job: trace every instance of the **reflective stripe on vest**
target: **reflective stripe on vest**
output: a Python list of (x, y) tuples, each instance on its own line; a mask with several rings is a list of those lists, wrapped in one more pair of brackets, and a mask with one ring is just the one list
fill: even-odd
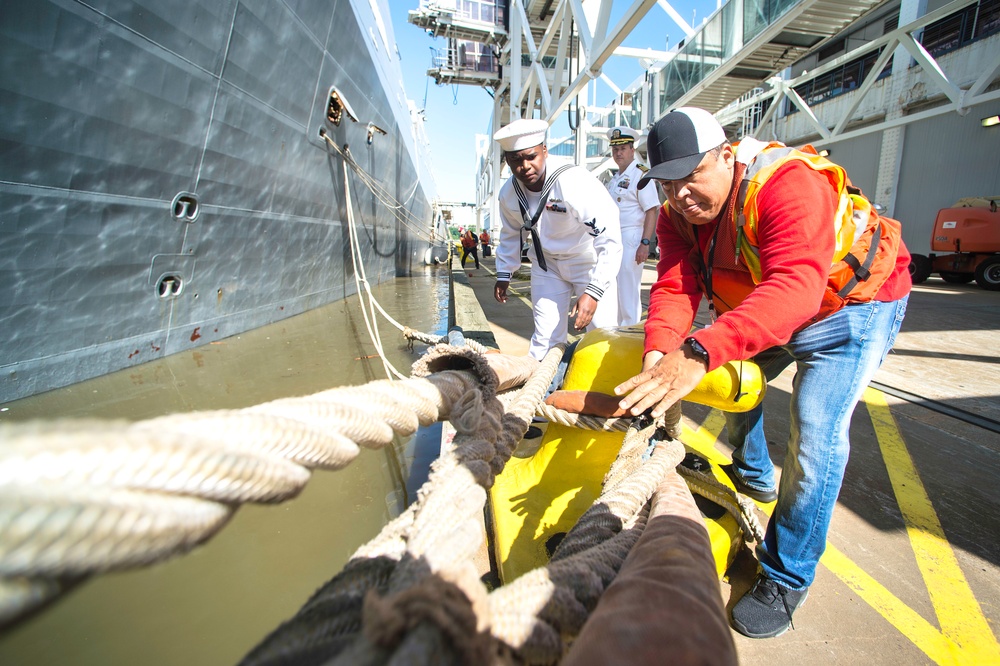
[(848, 193), (849, 181), (843, 168), (816, 154), (790, 148), (776, 142), (765, 143), (751, 139), (745, 139), (736, 146), (736, 159), (748, 165), (742, 182), (736, 208), (739, 212), (735, 219), (737, 227), (737, 256), (742, 255), (756, 284), (762, 279), (757, 244), (757, 226), (758, 220), (757, 197), (766, 182), (778, 169), (794, 160), (798, 160), (816, 171), (823, 173), (838, 194), (838, 205), (834, 220), (835, 250), (831, 262), (831, 266), (843, 259), (869, 226), (878, 220), (871, 218), (871, 204), (862, 196)]
[(736, 226), (735, 253), (738, 262), (741, 256), (755, 285), (762, 279), (758, 247), (757, 230), (758, 220), (757, 197), (766, 182), (778, 169), (794, 160), (824, 174), (837, 193), (838, 203), (833, 226), (836, 241), (826, 290), (820, 310), (808, 323), (822, 319), (849, 302), (867, 302), (872, 300), (893, 270), (901, 241), (901, 226), (898, 221), (879, 216), (859, 190), (851, 185), (844, 169), (813, 152), (789, 148), (779, 143), (765, 143), (752, 139), (744, 139), (736, 148), (736, 160), (748, 165), (740, 186), (732, 222)]

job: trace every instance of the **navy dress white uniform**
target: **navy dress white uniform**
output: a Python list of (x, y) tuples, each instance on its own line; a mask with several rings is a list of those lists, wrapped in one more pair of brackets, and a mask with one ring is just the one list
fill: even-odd
[[(522, 183), (515, 187), (517, 172), (503, 184), (498, 195), (498, 205), (501, 224), (496, 252), (496, 268), (498, 284), (509, 279), (521, 264), (522, 233), (530, 248), (528, 254), (531, 261), (531, 292), (534, 322), (534, 332), (530, 342), (529, 356), (541, 360), (548, 349), (568, 339), (568, 319), (572, 299), (587, 294), (598, 302), (587, 330), (617, 325), (616, 275), (621, 262), (621, 240), (618, 208), (598, 179), (586, 169), (546, 157), (544, 161), (545, 182), (541, 192), (531, 190)], [(547, 124), (540, 120), (519, 120), (498, 131), (495, 136), (505, 153), (513, 153), (537, 145), (546, 156), (544, 141)], [(535, 214), (545, 191), (549, 191), (545, 207), (534, 226), (544, 259), (544, 269), (529, 233), (521, 231), (526, 227), (521, 204), (525, 204), (530, 217)], [(549, 177), (560, 171), (553, 184)], [(537, 163), (541, 172), (542, 162), (540, 158)]]
[[(619, 326), (636, 325), (641, 319), (641, 278), (651, 239), (655, 231), (656, 217), (660, 204), (655, 188), (637, 189), (637, 183), (648, 169), (634, 155), (634, 141), (638, 139), (639, 133), (629, 127), (615, 127), (608, 131), (613, 156), (619, 164), (619, 171), (608, 183), (608, 190), (619, 207), (623, 251), (620, 270), (617, 277)], [(616, 146), (633, 148), (627, 152), (632, 156), (623, 169), (615, 150)], [(641, 245), (648, 248), (638, 263), (636, 255)]]

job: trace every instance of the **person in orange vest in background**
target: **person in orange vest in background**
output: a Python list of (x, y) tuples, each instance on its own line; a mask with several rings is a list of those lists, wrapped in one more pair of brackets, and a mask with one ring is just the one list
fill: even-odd
[(475, 268), (480, 269), (477, 247), (477, 241), (471, 230), (466, 230), (462, 237), (463, 254), (461, 260), (462, 267), (464, 268), (467, 257), (471, 254), (475, 261)]
[[(850, 450), (849, 431), (853, 410), (893, 344), (903, 319), (910, 290), (909, 258), (898, 221), (882, 217), (851, 183), (844, 169), (808, 149), (798, 150), (745, 137), (734, 147), (711, 112), (684, 106), (667, 113), (652, 127), (647, 142), (650, 170), (638, 181), (640, 189), (657, 180), (669, 203), (660, 210), (656, 230), (660, 251), (656, 280), (651, 289), (642, 372), (614, 388), (622, 408), (637, 416), (650, 408), (654, 419), (691, 391), (708, 372), (727, 362), (753, 358), (769, 381), (794, 362), (796, 371), (790, 401), (790, 431), (779, 486), (765, 437), (762, 407), (725, 417), (733, 464), (724, 468), (737, 490), (759, 501), (776, 503), (762, 542), (756, 547), (759, 569), (751, 589), (731, 607), (730, 622), (735, 631), (752, 638), (769, 638), (786, 632), (814, 580), (844, 476)], [(691, 333), (691, 327), (703, 295), (707, 299), (712, 324)]]
[(484, 257), (487, 257), (491, 255), (490, 240), (490, 236), (485, 228), (479, 236), (479, 240), (482, 246), (483, 254)]

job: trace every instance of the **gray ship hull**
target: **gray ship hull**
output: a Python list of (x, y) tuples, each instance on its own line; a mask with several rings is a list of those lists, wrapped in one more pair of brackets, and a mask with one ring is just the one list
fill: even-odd
[[(350, 251), (343, 159), (319, 134), (322, 127), (339, 147), (347, 144), (357, 165), (376, 179), (385, 192), (376, 197), (350, 169), (351, 196), (367, 278), (371, 283), (406, 274), (424, 263), (431, 239), (432, 211), (425, 176), (391, 52), (368, 3), (345, 0), (102, 0), (85, 4), (71, 0), (9, 0), (0, 5), (0, 147), (0, 277), (5, 287), (0, 293), (0, 403), (27, 396), (222, 339), (340, 299), (356, 291)], [(333, 124), (326, 120), (330, 87), (336, 87), (358, 120)], [(386, 194), (404, 205), (397, 210), (382, 204)], [(367, 142), (368, 122), (384, 129)]]

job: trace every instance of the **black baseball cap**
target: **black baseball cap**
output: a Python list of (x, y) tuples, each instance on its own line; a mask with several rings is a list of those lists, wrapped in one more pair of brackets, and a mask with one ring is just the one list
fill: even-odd
[(655, 123), (647, 138), (647, 151), (650, 168), (638, 182), (637, 186), (640, 190), (651, 180), (677, 180), (687, 177), (696, 168), (706, 153), (727, 141), (724, 130), (712, 114), (703, 109), (695, 107), (680, 107), (668, 113)]

